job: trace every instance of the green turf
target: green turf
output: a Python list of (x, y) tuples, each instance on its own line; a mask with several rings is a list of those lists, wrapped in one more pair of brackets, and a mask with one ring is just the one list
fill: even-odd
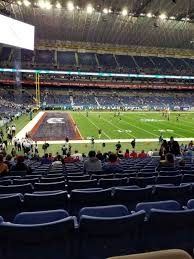
[(193, 127), (194, 125), (194, 113), (183, 113), (182, 112), (178, 122), (176, 119), (177, 113), (171, 113), (169, 122), (161, 113), (153, 112), (121, 112), (120, 117), (114, 117), (114, 112), (89, 112), (89, 116), (87, 118), (85, 112), (72, 112), (71, 114), (76, 122), (81, 134), (83, 138), (94, 136), (94, 138), (98, 138), (98, 128), (102, 129), (102, 139), (121, 139), (140, 138), (142, 139), (159, 138), (160, 132), (162, 132), (164, 138), (168, 138), (172, 136), (179, 138), (189, 138), (194, 137)]
[[(172, 112), (170, 116), (170, 121), (163, 117), (161, 113), (141, 112), (121, 112), (121, 121), (119, 117), (114, 117), (114, 112), (89, 112), (89, 116), (86, 118), (86, 112), (70, 112), (79, 129), (83, 138), (94, 136), (95, 139), (98, 139), (98, 129), (102, 128), (102, 134), (101, 139), (126, 139), (126, 143), (122, 143), (122, 151), (127, 148), (131, 150), (131, 146), (129, 140), (134, 137), (136, 138), (147, 139), (158, 138), (162, 129), (164, 139), (171, 136), (183, 138), (190, 138), (194, 137), (193, 127), (194, 125), (194, 113), (182, 113), (178, 122), (176, 120), (177, 112)], [(143, 149), (147, 151), (151, 149), (159, 148), (158, 142), (154, 142), (147, 140), (142, 143), (136, 143), (136, 150), (139, 151)], [(14, 121), (18, 133), (29, 121), (29, 115), (25, 115)], [(72, 152), (76, 149), (80, 152), (88, 153), (91, 148), (91, 144), (72, 144)], [(108, 151), (115, 150), (115, 143), (107, 143), (105, 148), (102, 148), (102, 144), (95, 144), (95, 150)], [(48, 151), (54, 154), (59, 151), (60, 153), (62, 145), (56, 144), (51, 144)], [(43, 154), (43, 150), (39, 144), (39, 150), (41, 155)], [(8, 153), (10, 152), (12, 146), (9, 146)], [(150, 120), (145, 123), (144, 119)], [(182, 143), (188, 143), (188, 141), (184, 142)], [(155, 121), (149, 121), (151, 120), (157, 120)]]

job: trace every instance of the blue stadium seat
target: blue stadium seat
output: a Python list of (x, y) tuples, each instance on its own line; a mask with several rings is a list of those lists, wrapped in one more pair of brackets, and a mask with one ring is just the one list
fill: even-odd
[(70, 191), (76, 189), (82, 189), (93, 188), (97, 187), (97, 180), (93, 179), (95, 180), (91, 180), (75, 181), (68, 181), (68, 190)]
[(190, 183), (188, 182), (194, 183), (194, 175), (192, 174), (184, 174), (182, 179), (182, 183)]
[(150, 216), (147, 225), (147, 230), (149, 233), (149, 239), (145, 231), (144, 234), (145, 234), (144, 239), (145, 249), (152, 250), (170, 249), (175, 248), (183, 249), (187, 251), (191, 252), (193, 248), (193, 242), (194, 220), (193, 222), (194, 214), (194, 210), (176, 211), (169, 211), (163, 210), (151, 209)]
[(182, 180), (182, 175), (176, 175), (174, 176), (158, 176), (156, 180), (156, 184), (169, 184), (180, 185), (180, 184)]
[(68, 207), (68, 199), (67, 192), (65, 191), (58, 191), (50, 192), (48, 191), (46, 192), (43, 191), (38, 193), (36, 192), (32, 194), (25, 194), (24, 197), (24, 207), (26, 211), (50, 210), (63, 209), (67, 209)]
[(59, 181), (61, 182), (44, 183), (35, 183), (34, 186), (35, 191), (48, 191), (61, 190), (65, 190), (65, 182), (63, 181)]
[[(45, 258), (54, 258), (58, 259), (67, 258), (73, 258), (74, 253), (75, 249), (74, 247), (74, 243), (75, 217), (69, 217), (67, 212), (60, 210), (56, 211), (48, 211), (40, 212), (22, 213), (17, 215), (13, 223), (9, 223), (3, 222), (0, 225), (0, 237), (1, 247), (4, 252), (5, 258), (23, 259), (26, 258), (32, 259), (36, 258), (40, 259), (44, 257)], [(10, 242), (11, 244), (11, 250), (10, 247)]]
[[(106, 258), (111, 256), (124, 255), (128, 254), (133, 253), (139, 250), (142, 244), (141, 239), (141, 232), (142, 226), (144, 222), (145, 212), (139, 212), (131, 215), (127, 215), (127, 211), (125, 207), (120, 210), (123, 212), (116, 212), (116, 210), (111, 211), (111, 207), (109, 212), (103, 214), (104, 209), (103, 207), (101, 212), (97, 212), (97, 210), (91, 211), (84, 209), (80, 213), (79, 236), (79, 258), (83, 258), (87, 259), (92, 258)], [(126, 215), (124, 216), (117, 216), (119, 215)], [(88, 213), (90, 215), (85, 215)]]
[(12, 184), (12, 179), (0, 179), (0, 185), (7, 186)]
[(108, 189), (104, 190), (100, 188), (90, 188), (92, 189), (73, 190), (71, 193), (70, 202), (70, 206), (71, 214), (73, 215), (77, 215), (79, 210), (84, 207), (100, 206), (107, 205), (111, 204), (112, 200), (112, 189)]
[(40, 183), (47, 183), (60, 182), (65, 180), (64, 176), (59, 176), (61, 177), (54, 177), (56, 178), (52, 177), (44, 177), (40, 178)]
[(138, 203), (136, 206), (135, 211), (137, 212), (142, 210), (146, 211), (146, 214), (149, 215), (152, 208), (153, 209), (169, 210), (173, 211), (171, 210), (179, 210), (181, 209), (181, 205), (176, 201), (172, 200), (168, 200), (164, 201), (150, 202)]
[[(31, 179), (25, 178), (21, 178), (23, 179), (13, 179), (13, 184), (18, 185), (30, 183), (33, 184), (39, 181), (39, 178), (29, 178)], [(1, 185), (1, 181), (0, 183)]]
[(137, 203), (142, 202), (148, 202), (152, 200), (153, 196), (152, 197), (152, 192), (153, 190), (151, 186), (150, 187), (142, 188), (127, 188), (119, 187), (115, 189), (114, 198), (115, 203), (119, 204), (123, 204), (127, 206), (130, 210), (134, 209)]
[(163, 200), (175, 200), (183, 204), (190, 198), (191, 194), (191, 186), (188, 184), (186, 184), (182, 186), (156, 186), (155, 192), (154, 195), (155, 199), (160, 201)]
[(23, 205), (23, 195), (18, 193), (19, 194), (14, 194), (0, 195), (0, 215), (7, 221), (12, 221), (16, 214), (22, 211)]
[(19, 185), (14, 185), (4, 186), (0, 186), (0, 194), (4, 194), (17, 193), (23, 193), (21, 194), (28, 193), (32, 193), (33, 189), (33, 188), (32, 184), (28, 183), (27, 184)]
[(194, 209), (194, 199), (190, 199), (187, 203), (187, 208), (190, 209)]
[(71, 176), (67, 175), (67, 181), (70, 181), (68, 180), (72, 181), (76, 181), (89, 180), (90, 179), (90, 175), (83, 175), (79, 176), (75, 175), (76, 176)]
[(114, 178), (112, 179), (100, 179), (99, 182), (99, 187), (106, 189), (108, 188), (120, 186), (124, 186), (127, 185), (128, 181), (128, 178)]
[[(142, 188), (144, 188), (149, 185), (154, 185), (156, 181), (156, 177), (154, 176), (150, 176), (152, 177), (137, 177), (135, 180), (135, 184)], [(131, 177), (129, 180), (129, 183), (131, 183)]]
[(114, 178), (114, 174), (102, 174), (100, 175), (96, 174), (92, 174), (91, 177), (91, 179), (98, 179), (96, 180), (105, 179), (113, 179)]

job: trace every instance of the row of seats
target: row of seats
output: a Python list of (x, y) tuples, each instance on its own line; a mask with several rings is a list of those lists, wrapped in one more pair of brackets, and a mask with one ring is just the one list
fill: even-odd
[[(81, 258), (88, 259), (99, 258), (104, 259), (111, 256), (123, 255), (140, 252), (172, 248), (180, 248), (192, 253), (192, 249), (194, 245), (194, 209), (180, 210), (180, 205), (175, 201), (166, 201), (155, 204), (141, 204), (142, 211), (140, 209), (140, 204), (136, 206), (137, 211), (131, 214), (125, 206), (121, 205), (97, 207), (86, 207), (81, 209), (77, 218), (70, 216), (67, 211), (62, 210), (33, 212), (25, 212), (17, 214), (11, 223), (5, 222), (1, 216), (0, 223), (0, 240), (1, 244), (0, 251), (2, 258), (45, 258)], [(194, 201), (188, 202), (193, 203)]]
[(36, 191), (68, 190), (70, 192), (75, 189), (98, 188), (102, 188), (104, 189), (114, 187), (123, 186), (127, 186), (136, 185), (143, 188), (149, 185), (162, 184), (172, 184), (178, 186), (182, 183), (194, 183), (194, 175), (192, 174), (177, 175), (169, 176), (155, 176), (137, 177), (131, 174), (108, 174), (104, 175), (94, 175), (72, 176), (68, 176), (65, 180), (64, 175), (56, 177), (35, 177), (37, 176), (26, 178), (8, 178), (0, 180), (0, 193), (7, 192), (19, 188), (18, 185), (20, 186), (21, 190), (27, 190), (24, 188), (29, 188), (29, 192), (34, 189)]
[(76, 215), (80, 209), (86, 206), (98, 206), (116, 204), (122, 204), (126, 206), (132, 211), (137, 203), (142, 202), (158, 201), (172, 199), (178, 201), (181, 205), (185, 205), (189, 199), (194, 198), (194, 184), (182, 184), (181, 186), (167, 185), (161, 185), (149, 186), (145, 188), (140, 188), (136, 186), (119, 187), (106, 189), (99, 188), (83, 189), (72, 190), (70, 196), (67, 191), (60, 190), (44, 191), (36, 191), (32, 193), (33, 189), (30, 189), (30, 184), (20, 186), (14, 186), (9, 192), (5, 189), (1, 189), (0, 200), (0, 215), (10, 219), (19, 211), (35, 211), (40, 210), (61, 209), (65, 209), (69, 211), (71, 215)]

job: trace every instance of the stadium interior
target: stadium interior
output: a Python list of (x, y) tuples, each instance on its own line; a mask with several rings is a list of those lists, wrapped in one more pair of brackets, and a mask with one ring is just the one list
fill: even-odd
[[(68, 0), (0, 0), (0, 243), (0, 259), (180, 259), (190, 259), (194, 257), (194, 107), (194, 0)], [(18, 47), (16, 43), (6, 45), (1, 39), (6, 38), (6, 32), (2, 33), (1, 15), (35, 26), (34, 50)], [(11, 26), (13, 39), (27, 38), (26, 32), (17, 35), (14, 21)]]

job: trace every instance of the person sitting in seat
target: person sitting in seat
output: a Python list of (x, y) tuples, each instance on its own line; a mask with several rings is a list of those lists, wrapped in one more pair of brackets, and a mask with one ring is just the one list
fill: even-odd
[(175, 163), (174, 155), (172, 153), (168, 153), (167, 155), (166, 153), (165, 160), (161, 160), (159, 165), (159, 169), (161, 167), (175, 167), (176, 166)]
[(147, 155), (143, 149), (141, 152), (141, 153), (138, 154), (138, 157), (141, 158), (146, 158), (147, 156)]
[(130, 154), (130, 157), (133, 158), (137, 158), (137, 154), (134, 149)]
[(96, 157), (96, 152), (92, 150), (93, 151), (90, 151), (88, 155), (88, 160), (87, 158), (84, 162), (83, 169), (84, 167), (84, 172), (88, 173), (90, 171), (94, 172), (97, 171), (101, 171), (102, 169), (101, 161)]
[(52, 162), (48, 157), (48, 153), (44, 153), (46, 154), (42, 157), (41, 162), (41, 164), (51, 164)]
[(3, 155), (0, 154), (0, 176), (4, 176), (8, 174), (9, 173), (9, 169), (7, 164), (4, 163), (3, 159)]
[(105, 163), (102, 168), (104, 169), (102, 170), (108, 172), (112, 173), (121, 172), (123, 171), (120, 164), (120, 161), (116, 155), (117, 154), (111, 153), (109, 156), (108, 162)]
[(25, 171), (27, 173), (31, 173), (32, 169), (31, 171), (31, 168), (24, 163), (24, 156), (19, 156), (15, 159), (17, 160), (16, 164), (12, 167), (12, 171)]

